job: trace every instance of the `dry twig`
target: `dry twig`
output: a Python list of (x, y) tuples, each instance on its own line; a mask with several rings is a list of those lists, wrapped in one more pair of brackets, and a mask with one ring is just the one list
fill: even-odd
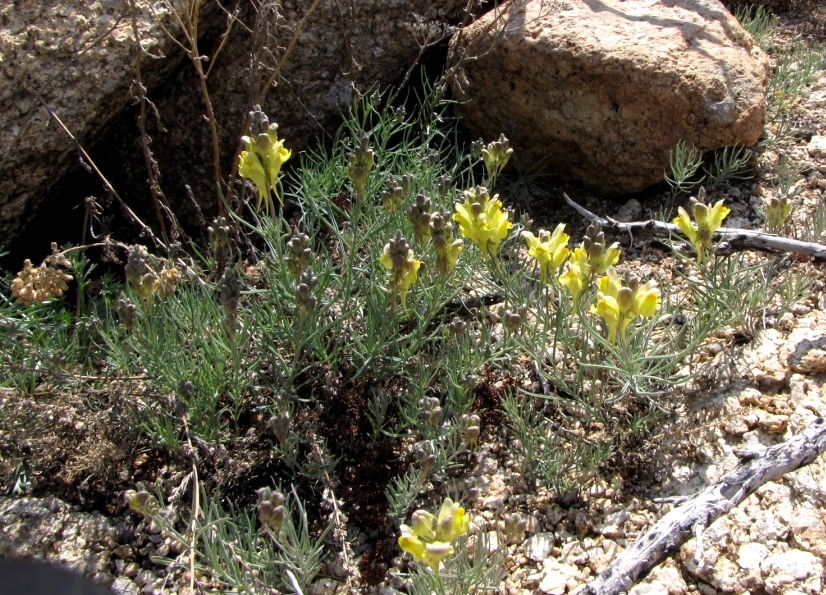
[(813, 462), (826, 450), (826, 418), (816, 418), (806, 430), (785, 442), (759, 451), (734, 452), (742, 460), (732, 472), (665, 515), (581, 592), (586, 595), (615, 595), (626, 592), (647, 575), (649, 571), (675, 552), (693, 536), (697, 539), (695, 559), (702, 556), (702, 534), (709, 525), (741, 503), (759, 487)]
[[(714, 238), (723, 241), (714, 249), (717, 254), (748, 250), (755, 250), (773, 253), (791, 253), (811, 257), (817, 260), (826, 261), (826, 247), (820, 244), (783, 237), (761, 231), (727, 228), (720, 227), (714, 234)], [(572, 200), (567, 194), (563, 193), (566, 202), (583, 217), (591, 221), (600, 223), (605, 230), (630, 234), (644, 234), (656, 237), (668, 238), (674, 235), (683, 235), (676, 225), (654, 220), (625, 223), (610, 218), (600, 217)]]

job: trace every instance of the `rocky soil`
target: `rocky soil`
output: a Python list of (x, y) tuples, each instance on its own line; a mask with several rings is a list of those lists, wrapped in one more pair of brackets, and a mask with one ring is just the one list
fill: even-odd
[[(488, 531), (498, 548), (506, 549), (503, 593), (561, 595), (580, 589), (674, 505), (655, 499), (693, 494), (722, 477), (739, 462), (734, 451), (773, 445), (803, 430), (815, 417), (826, 416), (826, 319), (823, 266), (800, 259), (795, 263), (815, 283), (815, 293), (780, 317), (772, 303), (753, 325), (754, 336), (744, 336), (741, 329), (722, 332), (704, 347), (703, 361), (693, 384), (671, 396), (663, 422), (640, 443), (621, 452), (626, 468), (638, 467), (638, 482), (611, 471), (593, 478), (575, 503), (559, 502), (544, 490), (531, 490), (514, 471), (510, 440), (502, 429), (488, 426), (473, 472), (481, 492), (472, 511), (474, 532)], [(139, 478), (174, 477), (168, 470), (176, 464), (159, 453), (140, 449), (125, 415), (105, 396), (74, 393), (69, 387), (44, 387), (27, 399), (5, 389), (0, 396), (0, 440), (18, 445), (16, 451), (0, 450), (0, 478), (7, 480), (24, 453), (48, 475), (34, 482), (32, 492), (0, 499), (0, 555), (41, 558), (76, 569), (124, 595), (187, 593), (180, 571), (170, 571), (150, 561), (151, 556), (176, 556), (178, 547), (125, 509), (120, 492)], [(707, 528), (700, 563), (695, 563), (693, 539), (631, 591), (632, 595), (746, 593), (778, 595), (815, 595), (824, 591), (826, 546), (826, 462), (822, 458), (807, 467), (764, 486), (739, 507)], [(802, 188), (793, 213), (793, 226), (801, 230), (826, 192), (826, 71), (795, 113), (795, 135), (786, 143), (757, 155), (756, 178), (726, 191), (730, 225), (757, 229), (761, 222), (754, 209), (771, 193), (772, 172), (782, 150), (801, 172), (796, 183)], [(619, 205), (568, 186), (567, 192), (598, 214), (637, 219), (649, 217), (667, 202), (666, 193), (650, 194)], [(641, 241), (626, 249), (627, 259), (649, 270), (666, 270), (674, 260)], [(525, 519), (525, 532), (507, 537), (496, 533), (505, 514), (518, 514)], [(331, 566), (311, 591), (318, 595), (345, 590)], [(390, 595), (398, 584), (388, 577), (382, 585), (365, 590)], [(53, 428), (48, 436), (32, 431), (38, 418)], [(784, 18), (789, 31), (802, 26), (793, 12)]]

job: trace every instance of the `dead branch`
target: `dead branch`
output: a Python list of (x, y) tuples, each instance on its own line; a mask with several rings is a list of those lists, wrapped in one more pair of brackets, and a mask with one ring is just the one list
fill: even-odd
[[(791, 253), (810, 257), (820, 261), (826, 261), (826, 245), (786, 238), (765, 232), (730, 228), (720, 228), (714, 233), (714, 238), (723, 242), (716, 247), (718, 253), (748, 250), (755, 250), (773, 253)], [(566, 202), (583, 217), (591, 221), (600, 223), (605, 230), (630, 234), (641, 234), (664, 238), (668, 238), (674, 235), (683, 236), (677, 225), (655, 220), (625, 223), (609, 218), (600, 217), (572, 200), (567, 194), (563, 193)]]
[[(617, 595), (628, 590), (647, 575), (649, 571), (675, 552), (692, 537), (700, 537), (706, 527), (741, 503), (759, 487), (811, 463), (826, 450), (826, 418), (816, 418), (805, 431), (785, 442), (759, 451), (735, 452), (741, 461), (732, 472), (662, 517), (646, 534), (641, 537), (581, 592), (585, 595)], [(701, 556), (699, 543), (697, 556)]]

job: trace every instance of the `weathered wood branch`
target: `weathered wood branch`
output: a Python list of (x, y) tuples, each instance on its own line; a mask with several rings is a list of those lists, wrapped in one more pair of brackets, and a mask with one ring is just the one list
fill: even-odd
[(759, 451), (735, 452), (741, 461), (732, 472), (662, 517), (650, 530), (627, 549), (605, 570), (580, 593), (587, 595), (617, 595), (628, 590), (646, 576), (648, 572), (669, 556), (673, 554), (689, 539), (696, 536), (717, 519), (732, 510), (762, 485), (811, 463), (826, 450), (826, 418), (816, 418), (805, 431), (785, 442)]
[[(714, 235), (714, 239), (724, 242), (717, 247), (717, 251), (740, 251), (748, 249), (771, 252), (791, 253), (811, 257), (817, 260), (826, 261), (826, 246), (820, 244), (787, 238), (761, 231), (726, 228), (719, 228)], [(633, 234), (643, 234), (665, 238), (675, 235), (683, 236), (678, 226), (660, 221), (652, 220), (624, 223), (610, 218), (600, 217), (572, 200), (567, 194), (563, 193), (566, 202), (583, 217), (591, 221), (600, 223), (605, 230)]]

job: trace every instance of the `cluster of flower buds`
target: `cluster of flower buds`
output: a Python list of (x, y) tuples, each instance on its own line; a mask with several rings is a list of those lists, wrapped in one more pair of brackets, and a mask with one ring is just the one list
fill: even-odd
[(570, 254), (568, 247), (569, 235), (564, 233), (565, 223), (560, 223), (552, 233), (543, 229), (539, 230), (538, 237), (529, 231), (523, 231), (521, 235), (527, 243), (529, 255), (535, 259), (540, 265), (540, 276), (542, 284), (547, 284), (556, 273)]
[(456, 316), (447, 324), (448, 332), (451, 337), (458, 337), (463, 335), (467, 332), (468, 324), (464, 320), (457, 316)]
[(460, 418), (460, 423), (463, 430), (463, 439), (469, 448), (475, 448), (478, 443), (480, 435), (480, 429), (481, 419), (478, 415), (472, 414), (473, 415), (463, 414)]
[(479, 138), (471, 143), (470, 149), (470, 153), (473, 158), (478, 159), (482, 157), (482, 152), (485, 148), (485, 144), (482, 138)]
[(156, 294), (162, 297), (167, 297), (173, 294), (180, 275), (180, 271), (176, 266), (170, 265), (164, 260), (160, 270), (156, 270), (156, 264), (149, 254), (145, 246), (135, 244), (130, 250), (125, 268), (126, 277), (129, 284), (147, 307), (151, 307), (152, 297)]
[(296, 287), (296, 305), (302, 319), (309, 317), (315, 309), (317, 302), (317, 298), (312, 294), (318, 282), (318, 278), (313, 275), (311, 271), (306, 271), (301, 274)]
[(487, 186), (493, 188), (499, 175), (506, 165), (513, 153), (513, 149), (509, 148), (509, 142), (505, 135), (501, 134), (498, 140), (488, 144), (485, 148), (481, 149), (481, 153), (485, 166), (487, 174)]
[(454, 554), (454, 549), (450, 542), (467, 533), (469, 527), (470, 519), (465, 510), (448, 497), (443, 503), (437, 516), (423, 510), (416, 510), (411, 517), (411, 526), (401, 524), (401, 535), (397, 541), (404, 552), (411, 554), (417, 561), (428, 564), (438, 577), (442, 561), (448, 556)]
[(369, 145), (369, 139), (366, 133), (363, 133), (360, 140), (359, 144), (354, 151), (348, 154), (348, 176), (352, 184), (356, 198), (364, 197), (367, 181), (370, 173), (375, 164), (375, 153)]
[(277, 192), (276, 183), (282, 166), (291, 156), (291, 151), (285, 148), (282, 141), (277, 138), (278, 126), (275, 122), (271, 124), (259, 105), (256, 105), (250, 113), (252, 124), (252, 135), (241, 137), (246, 149), (239, 155), (238, 171), (241, 176), (250, 180), (255, 184), (258, 192), (258, 200), (255, 211), (259, 211), (263, 202), (266, 206), (268, 214), (275, 210), (270, 197), (270, 191), (274, 192), (280, 204), (281, 199)]
[(402, 124), (406, 117), (406, 109), (403, 105), (397, 108), (393, 108), (393, 117), (397, 124)]
[(432, 446), (427, 442), (421, 442), (416, 445), (414, 449), (414, 455), (418, 464), (420, 465), (422, 477), (427, 477), (432, 469), (436, 462), (436, 455), (432, 451)]
[(588, 226), (586, 233), (581, 245), (587, 255), (589, 263), (593, 276), (604, 274), (607, 269), (618, 261), (620, 254), (618, 243), (614, 243), (610, 247), (606, 247), (605, 235), (599, 223), (595, 223)]
[(454, 226), (450, 219), (450, 213), (444, 213), (436, 212), (431, 216), (429, 225), (430, 229), (430, 234), (437, 257), (436, 264), (436, 269), (440, 274), (445, 275), (453, 270), (463, 249), (463, 241), (460, 239), (455, 239), (453, 234)]
[(522, 304), (514, 310), (509, 309), (505, 309), (502, 315), (502, 323), (507, 332), (514, 333), (518, 331), (526, 317), (528, 309), (527, 304)]
[(12, 282), (11, 287), (12, 296), (19, 302), (25, 305), (36, 303), (44, 303), (55, 297), (60, 297), (68, 288), (67, 282), (73, 277), (56, 267), (63, 267), (67, 268), (71, 265), (64, 255), (58, 251), (57, 244), (51, 243), (52, 255), (46, 258), (39, 267), (34, 268), (30, 260), (26, 258), (23, 268)]
[(652, 317), (656, 313), (659, 303), (659, 295), (656, 284), (653, 280), (641, 286), (638, 276), (628, 276), (624, 279), (620, 279), (614, 267), (609, 267), (604, 276), (598, 280), (597, 303), (591, 307), (591, 312), (600, 316), (603, 320), (608, 330), (607, 342), (612, 343), (616, 341), (618, 329), (623, 339), (627, 328), (633, 320), (639, 316), (646, 317)]
[(405, 211), (412, 226), (414, 235), (414, 241), (420, 244), (424, 244), (430, 236), (430, 224), (432, 212), (432, 200), (421, 193), (416, 196), (415, 202)]
[(406, 307), (406, 296), (412, 283), (416, 281), (421, 262), (416, 259), (413, 251), (409, 246), (401, 231), (397, 231), (396, 237), (388, 242), (384, 247), (380, 262), (390, 274), (390, 285), (391, 291), (394, 295), (398, 294), (401, 299), (402, 307)]
[(288, 270), (292, 273), (293, 277), (298, 280), (308, 267), (312, 259), (312, 251), (310, 247), (310, 237), (302, 233), (295, 229), (291, 238), (286, 244), (287, 252), (285, 259)]
[(423, 422), (429, 425), (436, 426), (440, 423), (443, 410), (439, 399), (435, 397), (429, 397), (418, 400), (420, 418), (421, 418)]
[(786, 196), (780, 198), (776, 197), (771, 197), (767, 202), (765, 208), (765, 227), (766, 231), (777, 234), (782, 232), (791, 213), (791, 204)]
[(463, 486), (467, 500), (473, 502), (479, 497), (480, 491), (477, 478), (472, 477), (466, 478), (463, 482)]
[(222, 276), (219, 297), (219, 303), (224, 309), (231, 328), (234, 327), (234, 323), (237, 317), (238, 306), (241, 290), (241, 284), (235, 271), (227, 268)]
[(118, 304), (116, 310), (119, 320), (127, 330), (132, 331), (136, 328), (137, 320), (137, 307), (125, 297), (119, 297)]
[(147, 518), (151, 518), (157, 511), (159, 507), (158, 503), (155, 497), (150, 494), (146, 489), (143, 483), (139, 482), (136, 485), (136, 490), (127, 490), (124, 495), (127, 503), (130, 509), (142, 515)]
[(726, 216), (730, 213), (730, 209), (724, 206), (724, 199), (720, 200), (712, 206), (705, 205), (705, 188), (701, 188), (696, 198), (691, 198), (693, 221), (688, 213), (683, 207), (678, 207), (679, 214), (673, 221), (693, 245), (696, 252), (698, 263), (702, 263), (711, 250), (714, 233), (718, 230)]
[(289, 447), (289, 436), (291, 428), (291, 419), (289, 411), (285, 409), (285, 410), (272, 417), (268, 420), (267, 425), (270, 430), (276, 438), (281, 446), (285, 448)]
[(387, 214), (392, 214), (396, 212), (404, 197), (404, 189), (401, 185), (397, 185), (397, 180), (391, 179), (389, 182), (389, 187), (382, 192), (381, 197), (381, 203), (384, 210)]
[(576, 309), (581, 294), (592, 284), (597, 275), (605, 273), (607, 269), (618, 262), (621, 252), (617, 242), (607, 247), (604, 233), (599, 222), (588, 226), (585, 236), (579, 246), (575, 248), (570, 258), (566, 264), (566, 270), (559, 278), (559, 282), (566, 287), (571, 295)]
[(274, 533), (278, 534), (283, 526), (286, 518), (286, 509), (284, 504), (285, 500), (283, 495), (279, 491), (274, 491), (268, 487), (257, 490), (258, 502), (257, 508), (259, 519), (263, 526), (270, 528)]
[(453, 182), (452, 177), (448, 174), (444, 174), (439, 178), (437, 186), (437, 191), (440, 197), (446, 197), (450, 193), (452, 186)]

